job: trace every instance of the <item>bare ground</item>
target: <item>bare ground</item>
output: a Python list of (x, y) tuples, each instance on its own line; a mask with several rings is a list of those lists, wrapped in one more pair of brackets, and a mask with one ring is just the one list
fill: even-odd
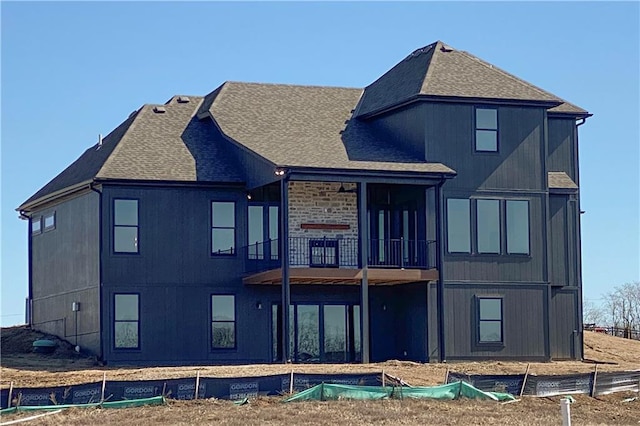
[[(91, 423), (152, 425), (159, 424), (301, 424), (375, 424), (507, 424), (518, 425), (559, 424), (559, 398), (539, 398), (527, 397), (516, 403), (505, 404), (483, 401), (358, 401), (312, 402), (281, 404), (279, 398), (261, 398), (241, 407), (221, 400), (169, 401), (166, 406), (123, 409), (74, 409), (34, 420), (30, 424), (57, 424), (82, 425)], [(31, 343), (42, 335), (21, 326), (1, 330), (1, 378), (3, 387), (13, 381), (15, 386), (48, 386), (78, 384), (102, 380), (104, 372), (110, 380), (126, 380), (195, 377), (197, 370), (202, 376), (232, 377), (300, 372), (344, 373), (384, 371), (413, 385), (435, 385), (443, 382), (447, 370), (476, 374), (499, 374), (524, 373), (527, 363), (499, 361), (487, 362), (464, 362), (444, 364), (423, 364), (405, 361), (394, 361), (365, 365), (303, 365), (194, 366), (190, 367), (122, 368), (100, 366), (95, 358), (76, 354), (70, 345), (61, 341), (54, 355), (31, 354)], [(530, 374), (565, 374), (591, 372), (599, 362), (598, 371), (636, 370), (640, 368), (640, 342), (585, 331), (585, 358), (591, 362), (565, 361), (530, 364)], [(573, 424), (627, 424), (640, 425), (640, 401), (622, 402), (625, 398), (636, 395), (621, 393), (595, 398), (579, 395), (571, 408)], [(6, 420), (34, 415), (22, 413), (6, 416)]]

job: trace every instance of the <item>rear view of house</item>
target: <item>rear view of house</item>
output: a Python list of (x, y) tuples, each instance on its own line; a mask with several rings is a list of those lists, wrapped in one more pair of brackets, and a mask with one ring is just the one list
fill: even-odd
[(17, 209), (29, 223), (29, 280), (28, 317), (33, 328), (61, 336), (114, 364), (257, 363), (280, 362), (365, 362), (401, 359), (428, 362), (461, 359), (580, 359), (582, 355), (579, 179), (577, 132), (590, 113), (471, 55), (438, 42), (414, 51), (365, 89), (227, 82), (205, 96), (175, 96), (163, 105), (144, 105)]

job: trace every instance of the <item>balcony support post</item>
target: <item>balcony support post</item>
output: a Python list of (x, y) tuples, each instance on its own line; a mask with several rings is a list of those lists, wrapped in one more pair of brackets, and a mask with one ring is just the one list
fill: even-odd
[(282, 240), (280, 245), (281, 249), (280, 257), (281, 261), (282, 277), (282, 359), (285, 364), (292, 359), (292, 354), (289, 353), (290, 347), (290, 330), (291, 324), (289, 323), (290, 295), (289, 269), (290, 265), (289, 252), (289, 242), (288, 195), (288, 183), (289, 179), (286, 175), (281, 181), (281, 214), (280, 221)]
[(359, 229), (360, 247), (360, 264), (362, 269), (361, 292), (361, 343), (362, 363), (366, 364), (370, 362), (370, 341), (369, 318), (369, 300), (367, 271), (368, 263), (369, 231), (367, 225), (367, 182), (360, 182), (358, 186), (359, 187), (358, 202)]

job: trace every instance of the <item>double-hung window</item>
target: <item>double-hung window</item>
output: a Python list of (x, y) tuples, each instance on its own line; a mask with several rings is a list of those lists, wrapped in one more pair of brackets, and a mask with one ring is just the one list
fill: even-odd
[(477, 297), (478, 323), (478, 343), (487, 343), (494, 344), (503, 342), (503, 316), (502, 297)]
[(212, 201), (211, 228), (211, 251), (212, 255), (231, 255), (235, 254), (235, 202), (220, 202)]
[(235, 296), (231, 295), (211, 295), (212, 342), (212, 349), (234, 349), (236, 344), (235, 327)]
[(477, 107), (475, 110), (475, 150), (482, 152), (498, 152), (498, 118), (497, 109), (493, 108), (485, 108)]
[(113, 222), (114, 226), (113, 233), (113, 245), (115, 253), (139, 253), (139, 234), (138, 226), (139, 222), (138, 213), (138, 200), (132, 199), (114, 199), (114, 210)]
[(139, 349), (139, 294), (114, 294), (114, 345), (116, 349)]

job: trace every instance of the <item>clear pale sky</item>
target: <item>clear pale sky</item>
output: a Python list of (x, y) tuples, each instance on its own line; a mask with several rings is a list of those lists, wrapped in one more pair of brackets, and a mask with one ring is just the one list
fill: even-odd
[(365, 87), (414, 50), (437, 40), (475, 55), (594, 113), (581, 128), (579, 136), (582, 209), (582, 241), (584, 298), (596, 301), (614, 286), (640, 279), (639, 260), (640, 136), (639, 132), (640, 14), (639, 2), (499, 3), (290, 3), (50, 2), (42, 3), (1, 1), (1, 180), (1, 324), (5, 326), (24, 322), (24, 301), (27, 294), (27, 226), (14, 209), (72, 162), (102, 134), (106, 135), (133, 111), (146, 103), (163, 103), (175, 94), (204, 95), (227, 80), (355, 87)]

